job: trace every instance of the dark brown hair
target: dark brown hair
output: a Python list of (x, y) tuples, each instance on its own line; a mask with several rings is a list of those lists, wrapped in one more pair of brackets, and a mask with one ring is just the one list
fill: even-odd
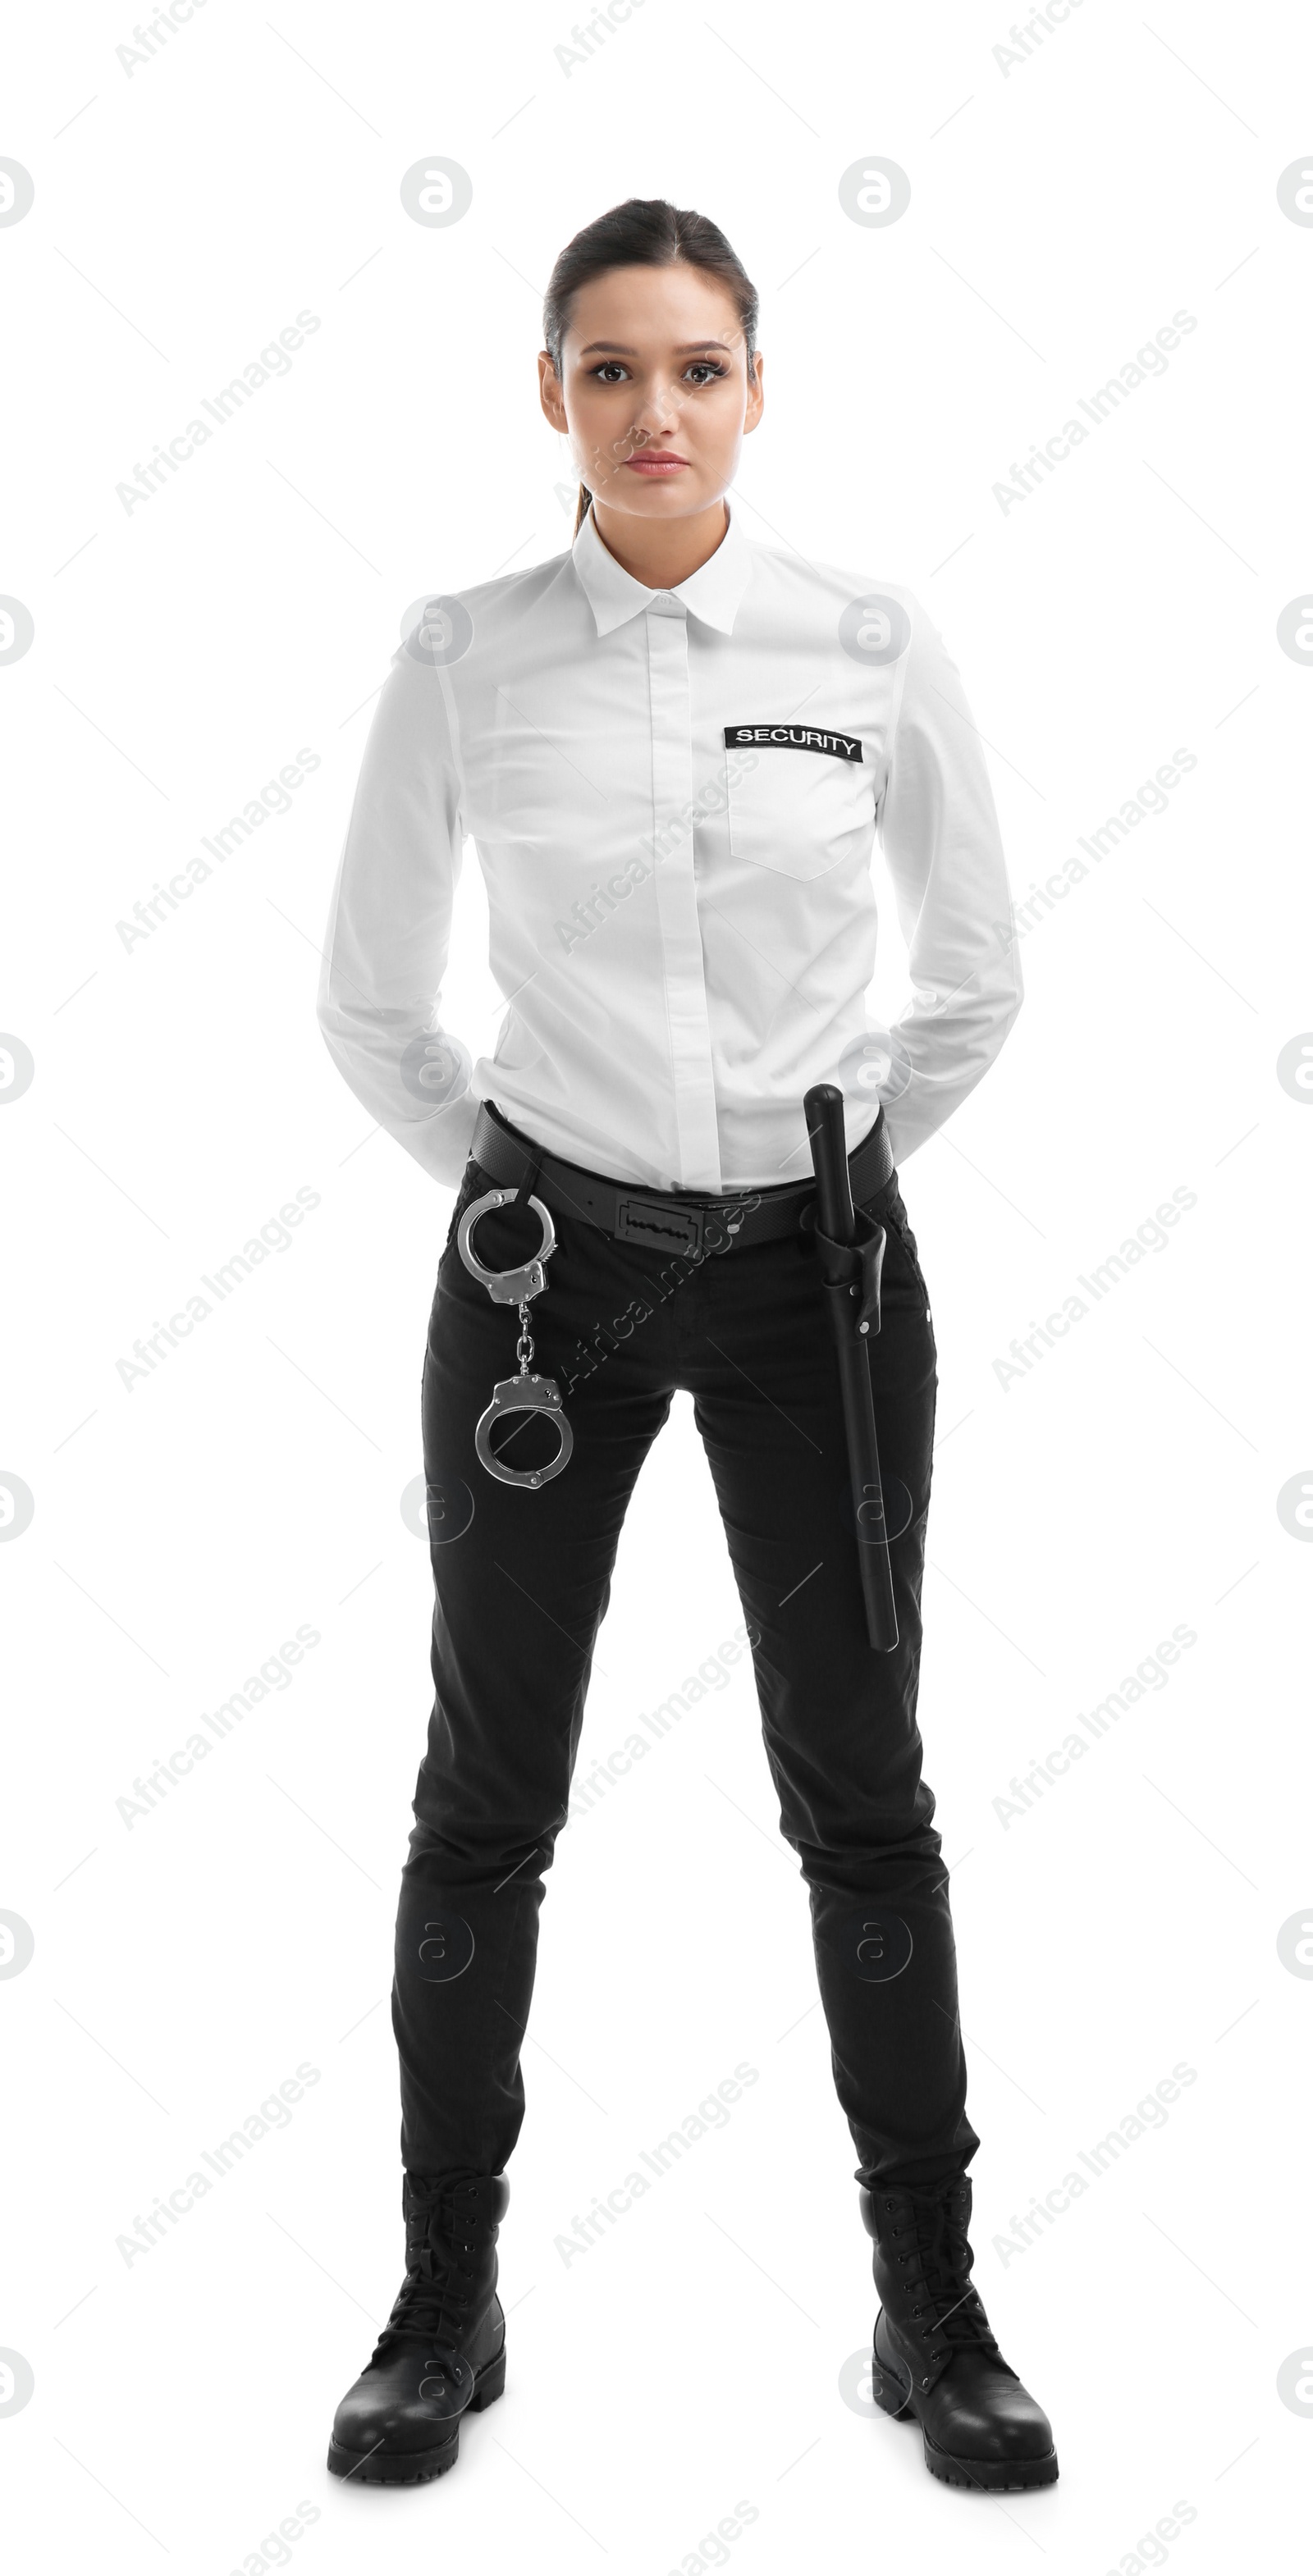
[[(759, 314), (758, 294), (725, 236), (712, 220), (692, 210), (678, 209), (665, 200), (630, 198), (607, 211), (576, 234), (557, 257), (544, 300), (544, 343), (560, 378), (563, 337), (570, 321), (572, 299), (577, 290), (614, 267), (657, 266), (683, 262), (713, 276), (729, 290), (736, 306), (745, 341), (748, 378), (754, 380), (755, 338)], [(574, 532), (578, 532), (593, 496), (581, 481)]]

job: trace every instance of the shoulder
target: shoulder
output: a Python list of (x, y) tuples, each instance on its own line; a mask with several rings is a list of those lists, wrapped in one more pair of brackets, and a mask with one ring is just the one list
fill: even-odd
[(934, 634), (933, 620), (909, 585), (888, 575), (812, 559), (781, 543), (762, 544), (750, 539), (755, 581), (764, 596), (800, 620), (807, 630), (837, 630), (840, 641), (860, 659), (899, 659), (918, 634)]
[(572, 551), (568, 548), (538, 564), (467, 586), (452, 595), (460, 601), (474, 622), (513, 622), (549, 599), (565, 580), (572, 578)]
[(394, 658), (424, 669), (462, 663), (473, 647), (481, 651), (516, 631), (571, 580), (571, 556), (569, 550), (536, 566), (449, 590), (439, 585), (412, 601), (405, 618), (401, 642)]

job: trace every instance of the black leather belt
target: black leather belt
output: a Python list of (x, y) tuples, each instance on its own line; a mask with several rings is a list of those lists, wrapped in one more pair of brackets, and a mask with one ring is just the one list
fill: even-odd
[[(817, 1188), (813, 1171), (805, 1181), (715, 1195), (648, 1190), (584, 1168), (544, 1151), (487, 1100), (480, 1103), (470, 1149), (473, 1158), (498, 1186), (530, 1187), (554, 1213), (579, 1218), (618, 1240), (642, 1243), (651, 1249), (690, 1256), (787, 1237), (811, 1229)], [(847, 1158), (854, 1207), (869, 1201), (896, 1175), (894, 1157), (882, 1106), (871, 1129)]]

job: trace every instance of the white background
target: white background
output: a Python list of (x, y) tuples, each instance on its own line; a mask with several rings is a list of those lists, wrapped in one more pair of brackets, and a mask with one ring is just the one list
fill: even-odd
[[(1270, 2545), (1313, 2438), (1276, 2383), (1313, 2323), (1300, 2246), (1298, 2078), (1313, 1990), (1278, 1957), (1277, 1930), (1310, 1905), (1299, 1600), (1311, 1563), (1276, 1499), (1313, 1461), (1306, 1368), (1308, 1092), (1278, 1080), (1278, 1053), (1310, 1026), (1305, 669), (1278, 645), (1276, 620), (1309, 577), (1307, 324), (1313, 234), (1280, 211), (1277, 178), (1309, 145), (1310, 28), (1295, 9), (1086, 2), (1010, 66), (1001, 7), (642, 8), (570, 68), (565, 11), (210, 2), (129, 73), (127, 12), (71, 4), (11, 27), (2, 151), (31, 170), (36, 202), (1, 238), (10, 433), (1, 589), (31, 610), (35, 642), (1, 672), (10, 918), (0, 1018), (36, 1063), (1, 1119), (9, 1241), (5, 1473), (34, 1494), (32, 1525), (0, 1551), (12, 1659), (1, 1903), (33, 1928), (33, 1961), (0, 1987), (10, 2068), (2, 2345), (31, 2364), (35, 2394), (0, 2424), (23, 2567), (413, 2569), (837, 2567), (1228, 2569)], [(511, 2322), (508, 2388), (436, 2487), (362, 2492), (325, 2474), (327, 2429), (401, 2278), (397, 2079), (387, 2007), (395, 1891), (428, 1711), (429, 1560), (400, 1500), (420, 1470), (418, 1378), (450, 1197), (362, 1117), (314, 1024), (319, 941), (371, 707), (410, 602), (559, 552), (570, 536), (568, 461), (536, 407), (541, 287), (568, 235), (627, 193), (667, 195), (720, 221), (760, 287), (770, 401), (736, 491), (749, 533), (915, 589), (954, 652), (987, 745), (1015, 893), (1052, 872), (1182, 746), (1198, 765), (1024, 943), (1025, 1010), (991, 1076), (902, 1176), (933, 1299), (942, 1373), (920, 1714), (953, 1884), (974, 2124), (978, 2279), (1005, 2354), (1052, 2414), (1063, 2475), (1051, 2492), (986, 2500), (931, 2483), (914, 2432), (849, 2401), (875, 2309), (847, 2127), (834, 2100), (802, 1879), (779, 1835), (747, 1666), (563, 1835), (549, 1889), (501, 2280)], [(597, 1659), (579, 1778), (733, 1632), (741, 1611), (686, 1397), (637, 1489)], [(585, 2254), (566, 2264), (553, 2241), (743, 2060), (759, 2075), (731, 2116)], [(115, 489), (305, 307), (321, 322), (282, 376), (130, 514)], [(129, 1828), (115, 1802), (304, 1623), (321, 1641), (220, 1750)], [(130, 1391), (115, 1364), (302, 1187), (321, 1202), (281, 1250)], [(131, 2265), (115, 2243), (303, 2061), (320, 2073), (289, 2121)], [(129, 950), (115, 927), (306, 746), (322, 764), (245, 848)], [(1006, 1824), (993, 1803), (1180, 1623), (1198, 1640), (1081, 1764)], [(1197, 328), (1030, 497), (1004, 512), (992, 490), (1181, 308)], [(993, 1364), (1179, 1187), (1198, 1204), (1073, 1330), (1005, 1390)], [(1196, 2080), (1098, 2182), (1007, 2260), (994, 2244), (1180, 2061)], [(481, 884), (469, 852), (444, 1016), (477, 1056), (496, 1041)], [(470, 172), (472, 209), (448, 230), (408, 219), (401, 174), (435, 152)], [(910, 209), (888, 230), (846, 216), (839, 178), (873, 152), (910, 174)], [(903, 982), (893, 911), (877, 994)]]

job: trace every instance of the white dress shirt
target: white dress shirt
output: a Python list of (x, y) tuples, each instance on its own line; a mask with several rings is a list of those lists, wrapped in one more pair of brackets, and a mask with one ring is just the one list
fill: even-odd
[[(372, 722), (333, 893), (317, 1009), (332, 1058), (365, 1108), (443, 1184), (460, 1181), (481, 1097), (554, 1153), (627, 1182), (710, 1193), (775, 1185), (811, 1174), (802, 1098), (815, 1081), (841, 1083), (850, 1151), (883, 1103), (898, 1164), (945, 1121), (990, 1066), (1021, 1004), (1022, 986), (997, 817), (979, 738), (942, 638), (910, 591), (749, 540), (735, 512), (711, 559), (669, 593), (647, 589), (610, 555), (589, 512), (569, 552), (432, 603), (395, 655)], [(472, 836), (488, 892), (491, 970), (507, 1005), (493, 1052), (476, 1060), (438, 1017), (465, 837)], [(878, 930), (871, 856), (878, 832), (908, 950), (912, 996), (891, 1029), (866, 1014)]]

